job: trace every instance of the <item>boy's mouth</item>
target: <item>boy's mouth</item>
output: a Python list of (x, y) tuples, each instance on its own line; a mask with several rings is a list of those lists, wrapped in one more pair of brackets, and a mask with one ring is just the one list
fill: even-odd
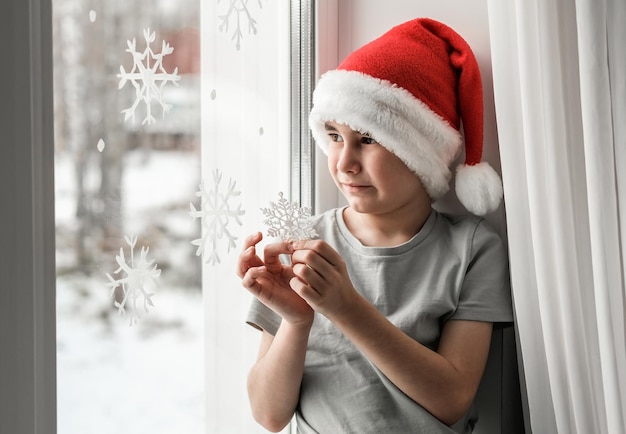
[(351, 183), (342, 183), (343, 188), (347, 191), (352, 193), (356, 193), (361, 192), (371, 187), (372, 186), (359, 184)]

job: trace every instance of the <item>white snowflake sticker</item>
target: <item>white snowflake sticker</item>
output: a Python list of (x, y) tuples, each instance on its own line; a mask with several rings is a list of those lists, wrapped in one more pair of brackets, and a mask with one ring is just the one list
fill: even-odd
[[(241, 45), (241, 41), (243, 38), (242, 26), (241, 22), (243, 17), (247, 21), (248, 27), (248, 33), (257, 34), (256, 22), (251, 13), (248, 5), (249, 1), (247, 0), (229, 0), (228, 5), (228, 9), (225, 14), (219, 16), (221, 23), (219, 26), (219, 31), (228, 32), (230, 22), (233, 17), (235, 20), (235, 28), (231, 39), (235, 41), (237, 50), (239, 50)], [(257, 0), (259, 8), (262, 8), (261, 0)]]
[(206, 189), (203, 182), (199, 186), (199, 190), (195, 195), (201, 198), (201, 209), (197, 210), (190, 202), (190, 216), (194, 219), (201, 219), (202, 238), (193, 240), (192, 244), (198, 246), (196, 255), (205, 257), (205, 262), (211, 265), (221, 263), (218, 253), (219, 241), (224, 238), (228, 245), (228, 252), (235, 247), (237, 238), (229, 231), (229, 224), (234, 220), (237, 224), (242, 225), (240, 218), (245, 212), (239, 203), (236, 209), (231, 206), (231, 201), (242, 193), (235, 190), (236, 182), (230, 179), (226, 191), (221, 191), (220, 185), (223, 173), (216, 169), (213, 173), (213, 184), (210, 190)]
[(173, 73), (168, 73), (162, 65), (163, 57), (172, 53), (175, 49), (163, 40), (160, 54), (154, 52), (151, 47), (151, 43), (155, 41), (155, 33), (147, 28), (143, 30), (146, 47), (143, 52), (137, 51), (135, 37), (132, 41), (127, 40), (128, 47), (125, 51), (131, 53), (133, 60), (133, 66), (131, 70), (126, 72), (123, 66), (120, 66), (120, 72), (117, 76), (120, 80), (118, 89), (122, 89), (128, 81), (135, 89), (135, 99), (132, 106), (122, 111), (125, 116), (125, 122), (129, 119), (134, 120), (135, 110), (140, 103), (144, 101), (146, 108), (146, 115), (141, 125), (154, 123), (155, 119), (152, 115), (152, 102), (156, 100), (162, 108), (163, 116), (169, 111), (171, 105), (165, 103), (162, 98), (162, 89), (169, 81), (177, 86), (180, 79), (177, 67)]
[(120, 248), (120, 253), (115, 258), (119, 266), (114, 272), (114, 274), (124, 273), (123, 277), (115, 279), (108, 273), (106, 275), (109, 279), (108, 285), (111, 289), (111, 296), (114, 296), (116, 288), (121, 287), (123, 297), (121, 301), (114, 301), (114, 306), (118, 308), (118, 312), (121, 316), (126, 313), (126, 308), (130, 306), (132, 310), (130, 321), (130, 326), (138, 322), (139, 314), (137, 303), (138, 299), (143, 299), (143, 306), (146, 312), (148, 312), (148, 306), (154, 306), (151, 298), (156, 287), (157, 279), (159, 278), (161, 271), (154, 262), (147, 259), (149, 248), (143, 246), (141, 250), (139, 259), (136, 259), (134, 252), (137, 241), (137, 237), (131, 237), (125, 236), (125, 241), (130, 247), (130, 258), (126, 259), (123, 248)]
[(318, 236), (312, 225), (311, 212), (310, 208), (306, 207), (300, 207), (297, 203), (288, 201), (281, 191), (278, 202), (270, 201), (270, 207), (261, 209), (266, 219), (262, 222), (269, 227), (267, 231), (269, 237), (278, 237), (284, 241), (295, 241), (312, 239)]

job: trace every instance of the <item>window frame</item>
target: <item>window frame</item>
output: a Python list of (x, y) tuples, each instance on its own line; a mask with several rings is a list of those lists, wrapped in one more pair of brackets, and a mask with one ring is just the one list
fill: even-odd
[(312, 136), (308, 127), (308, 117), (312, 103), (312, 90), (316, 75), (316, 56), (315, 49), (316, 27), (316, 10), (323, 1), (307, 0), (291, 0), (291, 60), (291, 126), (291, 199), (299, 202), (301, 206), (310, 207), (314, 212), (315, 180), (315, 156)]
[(9, 0), (0, 4), (0, 39), (5, 42), (5, 62), (0, 71), (0, 93), (6, 108), (0, 118), (0, 129), (4, 136), (0, 152), (0, 198), (4, 208), (0, 216), (0, 236), (3, 246), (0, 256), (0, 274), (2, 278), (2, 288), (0, 292), (0, 346), (2, 353), (0, 360), (0, 432), (43, 433), (56, 433), (56, 346), (54, 176), (52, 59), (52, 0)]

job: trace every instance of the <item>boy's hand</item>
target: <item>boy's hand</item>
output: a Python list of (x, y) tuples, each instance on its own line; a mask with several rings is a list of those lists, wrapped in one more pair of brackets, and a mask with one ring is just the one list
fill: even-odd
[(354, 288), (351, 281), (344, 261), (337, 251), (325, 242), (321, 240), (294, 241), (292, 245), (294, 250), (292, 254), (292, 268), (294, 276), (290, 283), (291, 287), (317, 311), (323, 314), (331, 320), (347, 311), (359, 294)]
[(262, 260), (256, 253), (256, 246), (262, 239), (262, 233), (256, 233), (246, 239), (242, 252), (239, 257), (237, 268), (237, 273), (242, 279), (242, 285), (264, 304), (273, 310), (285, 320), (295, 325), (310, 326), (313, 320), (313, 310), (288, 284), (294, 276), (291, 266), (280, 263), (279, 255), (292, 253), (293, 249), (289, 243), (283, 242), (270, 244), (265, 247)]

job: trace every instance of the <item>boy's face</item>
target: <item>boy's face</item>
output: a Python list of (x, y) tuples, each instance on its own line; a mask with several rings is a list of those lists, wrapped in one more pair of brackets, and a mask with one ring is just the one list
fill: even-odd
[(328, 151), (328, 164), (329, 170), (336, 184), (352, 208), (357, 212), (378, 214), (389, 213), (410, 206), (421, 206), (425, 203), (430, 203), (428, 196), (419, 179), (399, 158), (377, 142), (366, 133), (354, 131), (348, 126), (332, 122), (327, 122), (325, 127), (330, 139)]

